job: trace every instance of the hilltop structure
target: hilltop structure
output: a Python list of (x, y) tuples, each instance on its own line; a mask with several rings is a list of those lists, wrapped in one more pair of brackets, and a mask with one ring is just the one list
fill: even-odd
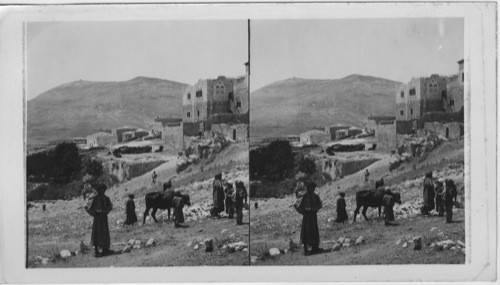
[(220, 76), (216, 79), (206, 79), (200, 80), (191, 87), (187, 88), (182, 99), (182, 109), (183, 137), (203, 136), (206, 132), (215, 131), (219, 132), (235, 141), (247, 141), (249, 136), (248, 122), (249, 120), (249, 93), (248, 89), (249, 69), (248, 63), (246, 63), (246, 74), (243, 76), (232, 78)]

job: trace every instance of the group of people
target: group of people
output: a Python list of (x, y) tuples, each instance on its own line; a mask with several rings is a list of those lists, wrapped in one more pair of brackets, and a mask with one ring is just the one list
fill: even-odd
[(243, 209), (247, 203), (248, 199), (248, 194), (243, 182), (241, 181), (236, 181), (234, 187), (232, 181), (222, 181), (222, 173), (217, 173), (213, 182), (213, 206), (211, 210), (211, 215), (214, 217), (220, 217), (220, 213), (225, 211), (229, 219), (233, 218), (236, 211), (236, 221), (237, 225), (243, 225)]
[(431, 171), (425, 174), (423, 185), (423, 205), (420, 212), (424, 215), (430, 215), (430, 212), (434, 209), (438, 212), (438, 216), (444, 216), (444, 212), (446, 212), (446, 223), (452, 223), (453, 212), (452, 210), (457, 198), (457, 192), (455, 184), (452, 179), (435, 179)]

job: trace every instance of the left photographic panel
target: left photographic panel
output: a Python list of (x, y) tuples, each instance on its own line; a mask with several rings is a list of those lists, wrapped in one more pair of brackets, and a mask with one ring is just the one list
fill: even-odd
[(26, 268), (91, 267), (200, 266), (240, 266), (249, 264), (249, 208), (247, 204), (249, 135), (249, 41), (247, 20), (178, 20), (174, 21), (143, 21), (29, 22), (24, 24), (25, 93), (26, 219)]

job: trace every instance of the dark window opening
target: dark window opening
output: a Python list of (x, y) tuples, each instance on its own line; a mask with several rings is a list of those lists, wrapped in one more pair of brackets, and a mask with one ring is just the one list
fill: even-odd
[(191, 99), (191, 95), (189, 92), (187, 95), (187, 99), (190, 100)]
[(451, 99), (450, 102), (450, 106), (454, 106), (454, 99)]
[(446, 128), (446, 138), (449, 139), (449, 128)]
[(403, 90), (400, 94), (400, 97), (403, 98), (404, 98), (404, 92)]
[(200, 111), (198, 109), (197, 111), (197, 115), (199, 118), (200, 114)]
[(404, 110), (400, 110), (400, 115), (403, 116), (404, 114)]
[(464, 73), (462, 73), (462, 82), (464, 82)]
[(228, 100), (234, 100), (234, 96), (233, 92), (229, 92), (228, 95)]
[(191, 116), (190, 112), (187, 112), (187, 117), (190, 118), (190, 114)]
[(236, 105), (238, 107), (236, 108), (241, 108), (241, 101), (238, 101)]
[(415, 88), (411, 88), (409, 91), (409, 95), (415, 95), (416, 93), (416, 89)]
[(198, 90), (197, 92), (196, 90), (196, 97), (199, 97), (197, 98), (202, 97), (202, 90)]
[(413, 114), (413, 109), (410, 109), (410, 112), (412, 116)]
[(233, 129), (233, 140), (236, 140), (236, 129)]

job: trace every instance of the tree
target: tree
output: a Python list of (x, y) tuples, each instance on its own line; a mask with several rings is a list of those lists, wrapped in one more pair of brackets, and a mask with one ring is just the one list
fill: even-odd
[(52, 154), (53, 167), (52, 176), (55, 182), (60, 183), (67, 183), (71, 181), (76, 175), (80, 173), (81, 169), (81, 161), (78, 149), (75, 143), (62, 143), (57, 145)]
[(316, 170), (316, 165), (314, 160), (308, 157), (306, 157), (300, 162), (299, 166), (299, 170), (304, 173), (309, 175), (314, 173)]

